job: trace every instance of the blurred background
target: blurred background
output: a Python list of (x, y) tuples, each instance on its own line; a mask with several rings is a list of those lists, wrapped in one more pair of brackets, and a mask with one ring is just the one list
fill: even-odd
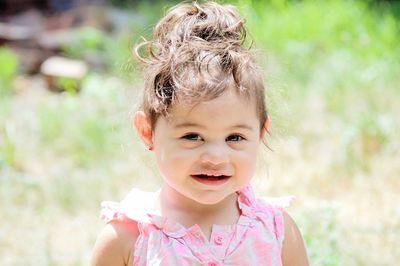
[[(148, 38), (158, 18), (177, 2), (112, 0), (75, 1), (1, 0), (0, 8), (0, 265), (87, 265), (96, 236), (104, 225), (99, 218), (101, 200), (120, 200), (134, 186), (147, 190), (157, 190), (160, 182), (153, 157), (140, 142), (131, 125), (131, 114), (136, 110), (143, 83), (140, 68), (132, 55), (132, 48), (143, 36)], [(229, 2), (235, 4), (246, 19), (254, 50), (265, 75), (267, 90), (267, 102), (272, 122), (268, 143), (272, 150), (262, 148), (257, 176), (252, 180), (259, 195), (270, 196), (296, 195), (296, 200), (288, 209), (296, 221), (305, 239), (312, 265), (396, 265), (400, 259), (400, 130), (400, 1), (342, 1), (282, 0), (260, 1), (238, 0)]]

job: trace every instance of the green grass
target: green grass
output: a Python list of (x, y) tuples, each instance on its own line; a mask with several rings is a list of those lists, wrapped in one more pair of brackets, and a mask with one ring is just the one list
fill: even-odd
[[(337, 217), (338, 209), (334, 204), (329, 204), (325, 203), (326, 206), (322, 206), (315, 210), (311, 210), (302, 214), (301, 218), (297, 221), (301, 226), (305, 243), (308, 249), (309, 255), (311, 259), (312, 265), (323, 265), (328, 266), (343, 265), (344, 259), (341, 250), (342, 244), (341, 244), (343, 233), (338, 225)], [(309, 219), (309, 217), (313, 217), (313, 219)]]
[(4, 47), (0, 47), (0, 63), (1, 61), (0, 68), (0, 100), (10, 92), (12, 88), (12, 82), (15, 77), (16, 77), (18, 70), (18, 59), (16, 55), (10, 50)]
[(110, 135), (118, 135), (122, 125), (114, 123), (111, 117), (106, 115), (110, 112), (116, 112), (121, 108), (118, 103), (124, 95), (117, 95), (118, 91), (115, 87), (123, 84), (114, 78), (103, 78), (95, 74), (91, 74), (82, 84), (82, 88), (79, 96), (66, 93), (61, 102), (56, 104), (52, 103), (39, 106), (37, 111), (39, 124), (38, 131), (38, 135), (42, 145), (49, 148), (54, 151), (54, 156), (70, 157), (73, 161), (81, 165), (90, 163), (109, 158), (118, 147)]

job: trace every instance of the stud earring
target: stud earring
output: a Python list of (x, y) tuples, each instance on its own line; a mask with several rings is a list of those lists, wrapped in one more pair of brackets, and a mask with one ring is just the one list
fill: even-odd
[(148, 148), (149, 151), (152, 151), (153, 149), (152, 145), (151, 147), (150, 145)]

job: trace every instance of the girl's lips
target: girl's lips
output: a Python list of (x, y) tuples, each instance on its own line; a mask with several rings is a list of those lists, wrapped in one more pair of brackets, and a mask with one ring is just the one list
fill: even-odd
[(203, 184), (210, 185), (220, 185), (228, 181), (228, 180), (231, 176), (224, 175), (216, 176), (200, 174), (198, 175), (191, 175), (191, 177), (197, 181)]

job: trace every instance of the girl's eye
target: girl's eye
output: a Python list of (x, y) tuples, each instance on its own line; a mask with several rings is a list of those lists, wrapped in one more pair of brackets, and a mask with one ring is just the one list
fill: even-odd
[(240, 141), (245, 140), (242, 136), (238, 135), (231, 135), (227, 137), (226, 140), (227, 141), (239, 142)]
[(186, 140), (194, 141), (198, 141), (202, 140), (200, 136), (199, 135), (194, 133), (189, 133), (191, 134), (184, 135), (182, 138)]

